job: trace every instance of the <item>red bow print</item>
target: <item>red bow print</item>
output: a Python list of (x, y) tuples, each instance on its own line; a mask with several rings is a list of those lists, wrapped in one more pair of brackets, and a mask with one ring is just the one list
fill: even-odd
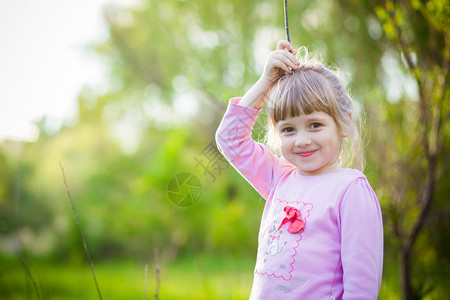
[(284, 218), (278, 229), (279, 231), (283, 225), (288, 222), (291, 222), (288, 228), (288, 232), (294, 234), (303, 232), (304, 228), (304, 222), (301, 215), (300, 211), (293, 207), (287, 206), (284, 208), (284, 212), (285, 210), (287, 216)]

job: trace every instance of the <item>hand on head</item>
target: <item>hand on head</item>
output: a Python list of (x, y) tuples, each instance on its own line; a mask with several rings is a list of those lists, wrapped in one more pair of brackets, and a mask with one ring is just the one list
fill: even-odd
[(263, 74), (261, 78), (271, 85), (275, 82), (282, 76), (286, 73), (290, 74), (294, 71), (299, 67), (300, 63), (295, 56), (297, 52), (288, 41), (284, 40), (280, 40), (278, 43), (277, 50), (271, 52), (266, 61)]

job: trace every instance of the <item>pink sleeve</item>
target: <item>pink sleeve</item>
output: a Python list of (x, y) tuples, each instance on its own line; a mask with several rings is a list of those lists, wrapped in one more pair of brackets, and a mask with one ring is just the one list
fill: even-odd
[(236, 104), (241, 98), (235, 98), (230, 100), (228, 108), (216, 133), (216, 141), (218, 148), (228, 160), (241, 174), (263, 197), (267, 199), (269, 192), (269, 188), (274, 178), (274, 169), (278, 162), (279, 158), (274, 155), (265, 145), (253, 141), (251, 137), (253, 126), (260, 110), (240, 106)]
[(383, 228), (381, 210), (376, 195), (365, 178), (359, 178), (350, 185), (341, 201), (340, 208), (341, 254), (341, 258), (344, 277), (343, 276), (344, 291), (343, 300), (354, 299), (377, 299), (381, 283), (383, 260)]

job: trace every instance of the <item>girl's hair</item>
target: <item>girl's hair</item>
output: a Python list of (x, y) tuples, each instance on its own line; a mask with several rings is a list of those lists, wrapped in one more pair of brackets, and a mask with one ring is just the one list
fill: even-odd
[(314, 57), (309, 57), (307, 49), (303, 47), (299, 49), (297, 56), (300, 62), (299, 68), (291, 74), (286, 74), (279, 79), (274, 85), (268, 101), (267, 108), (269, 123), (269, 129), (267, 137), (267, 142), (270, 148), (280, 155), (280, 141), (275, 129), (275, 125), (280, 121), (292, 117), (309, 114), (315, 111), (325, 112), (333, 118), (340, 130), (347, 133), (348, 137), (342, 139), (339, 159), (345, 167), (351, 167), (363, 171), (364, 167), (363, 148), (357, 124), (359, 125), (359, 119), (355, 110), (355, 103), (349, 96), (346, 91), (345, 86), (339, 79), (336, 71), (332, 71)]

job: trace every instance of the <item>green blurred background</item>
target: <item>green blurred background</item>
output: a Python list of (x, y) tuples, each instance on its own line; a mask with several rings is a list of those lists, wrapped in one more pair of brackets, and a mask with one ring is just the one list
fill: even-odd
[[(77, 117), (55, 133), (44, 117), (38, 124), (41, 133), (35, 142), (1, 141), (0, 153), (0, 299), (99, 299), (65, 189), (59, 162), (63, 165), (68, 185), (95, 268), (98, 284), (104, 299), (154, 299), (155, 289), (160, 299), (249, 299), (256, 255), (258, 227), (264, 201), (233, 168), (228, 166), (214, 148), (214, 134), (230, 97), (242, 95), (261, 74), (266, 56), (284, 36), (283, 1), (265, 0), (144, 0), (130, 8), (104, 7), (104, 17), (109, 27), (109, 39), (92, 47), (109, 69), (109, 89), (99, 93), (95, 86), (85, 87), (79, 92)], [(350, 93), (363, 107), (367, 164), (365, 172), (382, 204), (385, 233), (385, 264), (380, 299), (450, 299), (449, 145), (450, 129), (448, 124), (450, 48), (449, 26), (450, 4), (445, 0), (383, 2), (351, 0), (289, 0), (289, 19), (291, 38), (294, 47), (306, 46), (320, 54), (328, 65), (338, 65), (347, 78)], [(193, 205), (174, 203), (171, 181), (182, 173), (193, 174), (198, 180), (196, 190), (181, 187), (180, 194), (192, 196)], [(259, 140), (264, 134), (264, 120), (260, 120), (254, 137)]]

